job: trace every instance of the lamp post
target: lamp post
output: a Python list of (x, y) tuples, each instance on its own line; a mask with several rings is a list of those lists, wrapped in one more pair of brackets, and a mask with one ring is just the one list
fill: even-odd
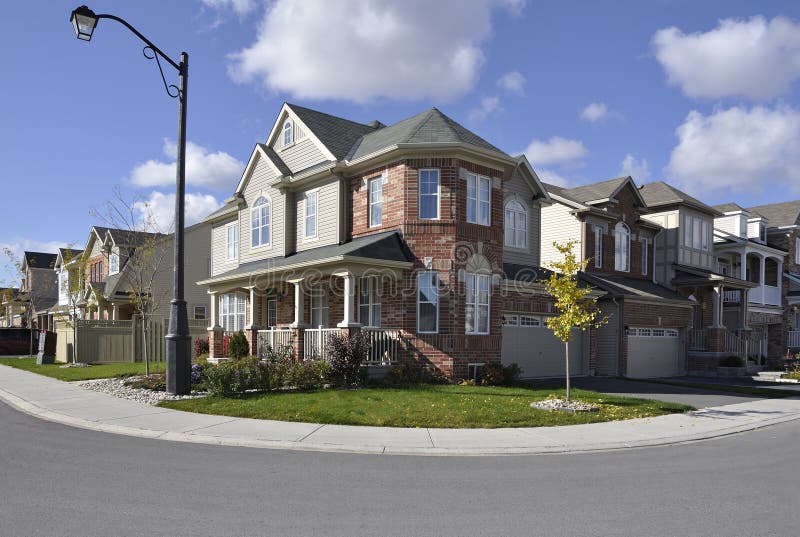
[[(84, 4), (71, 13), (70, 19), (78, 39), (89, 41), (99, 20), (104, 19), (114, 20), (124, 25), (146, 44), (142, 52), (146, 58), (156, 60), (167, 94), (179, 100), (178, 144), (175, 211), (174, 262), (174, 289), (170, 312), (169, 328), (166, 336), (167, 392), (182, 395), (190, 393), (190, 376), (191, 360), (187, 310), (184, 295), (184, 208), (185, 186), (186, 122), (188, 76), (188, 53), (181, 52), (180, 62), (176, 63), (126, 21), (111, 14), (96, 14)], [(167, 85), (159, 58), (163, 59), (177, 70), (179, 77), (179, 86)]]

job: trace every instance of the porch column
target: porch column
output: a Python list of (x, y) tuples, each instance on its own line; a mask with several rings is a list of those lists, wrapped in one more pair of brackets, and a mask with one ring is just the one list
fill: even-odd
[(740, 262), (740, 276), (742, 280), (747, 280), (747, 251), (740, 253), (741, 264)]
[(256, 328), (260, 325), (256, 321), (256, 314), (257, 310), (255, 305), (256, 303), (256, 296), (255, 287), (251, 287), (249, 290), (249, 313), (250, 321), (248, 324), (248, 328)]
[(304, 295), (302, 287), (303, 278), (298, 278), (300, 279), (288, 280), (288, 283), (294, 284), (295, 298), (295, 312), (294, 322), (290, 326), (293, 328), (303, 328), (305, 325), (303, 321), (304, 309)]
[(219, 319), (217, 314), (217, 310), (218, 296), (216, 292), (209, 292), (210, 298), (210, 307), (209, 311), (211, 324), (210, 322), (210, 330), (219, 326)]
[(783, 305), (782, 296), (782, 268), (783, 262), (780, 258), (777, 262), (777, 284), (779, 301), (779, 305)]
[(749, 310), (748, 304), (749, 298), (749, 289), (743, 289), (741, 292), (742, 299), (741, 304), (742, 321), (741, 325), (743, 330), (750, 330), (749, 323), (748, 324)]
[(116, 321), (119, 320), (119, 304), (115, 302), (113, 303), (112, 304), (112, 320)]
[(355, 306), (354, 308), (355, 287), (355, 278), (353, 274), (349, 272), (334, 273), (334, 276), (342, 277), (344, 281), (344, 293), (343, 300), (344, 312), (342, 322), (337, 324), (337, 328), (344, 328), (357, 327), (361, 325), (354, 320)]
[(762, 305), (765, 304), (765, 265), (766, 256), (760, 256), (760, 277), (759, 281), (761, 288), (761, 300), (760, 302)]
[(722, 303), (724, 295), (723, 286), (720, 285), (713, 288), (712, 300), (713, 314), (711, 328), (719, 328), (723, 326), (721, 321), (723, 307)]

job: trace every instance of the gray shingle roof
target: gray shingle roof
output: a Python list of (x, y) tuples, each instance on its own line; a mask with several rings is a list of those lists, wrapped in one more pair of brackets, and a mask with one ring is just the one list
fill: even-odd
[(236, 268), (213, 277), (210, 281), (222, 281), (261, 272), (265, 274), (270, 272), (279, 271), (283, 268), (303, 263), (309, 263), (335, 257), (361, 257), (373, 259), (378, 262), (385, 261), (411, 262), (413, 258), (404, 243), (398, 232), (393, 230), (359, 237), (347, 243), (324, 246), (302, 251), (285, 256), (278, 256), (242, 264)]
[(59, 253), (61, 256), (62, 260), (69, 261), (77, 258), (83, 254), (83, 250), (67, 248), (59, 248)]
[(739, 211), (745, 211), (747, 210), (735, 203), (725, 203), (712, 206), (715, 209), (723, 213)]
[(535, 282), (540, 282), (548, 279), (552, 272), (546, 268), (526, 265), (522, 264), (504, 263), (503, 268), (506, 280), (511, 280), (530, 283)]
[(226, 203), (205, 217), (203, 221), (207, 221), (221, 215), (238, 206), (240, 200), (236, 199)]
[(284, 162), (273, 148), (265, 144), (258, 144), (259, 146), (278, 169), (283, 176), (291, 176), (292, 172)]
[(373, 127), (303, 107), (298, 105), (286, 103), (298, 117), (331, 152), (339, 160), (344, 159), (358, 139), (368, 133), (374, 131)]
[(663, 299), (689, 302), (689, 300), (676, 292), (670, 289), (654, 283), (650, 280), (633, 278), (622, 276), (593, 273), (583, 273), (584, 278), (589, 282), (598, 287), (614, 295), (651, 299)]
[(55, 265), (57, 254), (40, 252), (35, 252), (25, 251), (23, 255), (24, 255), (25, 262), (29, 268), (49, 269), (53, 269)]
[(748, 208), (749, 211), (758, 213), (768, 220), (770, 227), (781, 227), (795, 225), (800, 223), (800, 200), (757, 206)]
[(721, 216), (721, 212), (712, 207), (676, 188), (662, 181), (656, 181), (658, 182), (648, 183), (640, 187), (640, 193), (648, 207), (659, 207), (669, 205), (685, 204), (701, 211), (717, 216)]
[(108, 228), (108, 231), (116, 246), (140, 246), (148, 242), (161, 237), (166, 237), (167, 235), (160, 233), (156, 233), (137, 231), (132, 231), (112, 228)]
[(385, 148), (404, 143), (410, 144), (449, 143), (466, 143), (487, 150), (500, 153), (507, 156), (504, 152), (442, 113), (436, 107), (386, 127), (374, 130), (364, 135), (347, 156), (347, 160), (352, 161)]
[(596, 200), (610, 198), (620, 187), (625, 182), (631, 178), (627, 177), (620, 177), (604, 181), (562, 190), (563, 194), (572, 199), (584, 203)]

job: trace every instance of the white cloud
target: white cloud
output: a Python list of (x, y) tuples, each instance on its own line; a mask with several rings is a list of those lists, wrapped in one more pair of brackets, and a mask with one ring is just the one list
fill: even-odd
[(542, 182), (555, 185), (557, 186), (566, 187), (570, 186), (572, 182), (571, 180), (563, 176), (552, 170), (548, 169), (537, 169), (536, 172)]
[(439, 101), (449, 100), (472, 90), (485, 59), (482, 46), (492, 35), (492, 13), (499, 8), (518, 15), (525, 2), (517, 0), (409, 0), (402, 2), (389, 0), (276, 0), (267, 7), (256, 38), (250, 46), (230, 55), (229, 74), (235, 82), (259, 81), (267, 88), (300, 99), (337, 99), (359, 102), (381, 97), (405, 100), (430, 98)]
[(497, 85), (510, 93), (514, 93), (520, 95), (524, 95), (524, 87), (526, 80), (524, 76), (519, 71), (510, 71), (501, 76), (501, 78), (497, 81)]
[(0, 242), (0, 286), (19, 286), (20, 276), (17, 265), (21, 263), (24, 251), (31, 251), (51, 253), (57, 253), (59, 248), (70, 246), (68, 243), (57, 241), (42, 241), (20, 237), (14, 237), (4, 242)]
[(714, 30), (686, 34), (676, 27), (663, 28), (653, 35), (652, 44), (656, 57), (666, 72), (670, 84), (680, 87), (687, 96), (712, 98), (736, 96), (758, 100), (772, 98), (787, 92), (794, 81), (800, 77), (800, 24), (780, 15), (767, 22), (763, 16), (755, 16), (748, 20), (722, 19)]
[(706, 116), (696, 111), (690, 112), (684, 121), (676, 130), (679, 141), (672, 151), (666, 171), (669, 179), (690, 192), (703, 193), (713, 190), (729, 192), (759, 192), (767, 188), (776, 191), (792, 191), (796, 196), (800, 189), (800, 110), (787, 106), (767, 107), (757, 106), (752, 108), (738, 107), (716, 111)]
[(633, 154), (626, 154), (620, 165), (619, 176), (630, 176), (639, 184), (646, 182), (650, 178), (650, 173), (648, 163), (646, 159), (637, 159)]
[(608, 109), (606, 104), (601, 102), (593, 102), (586, 106), (582, 111), (580, 115), (581, 119), (592, 122), (598, 121), (606, 117), (608, 113)]
[(576, 140), (571, 140), (555, 136), (546, 141), (533, 140), (525, 150), (524, 152), (532, 165), (565, 164), (574, 164), (586, 157), (589, 153), (582, 141)]
[(201, 0), (204, 5), (208, 7), (221, 10), (225, 9), (229, 9), (235, 12), (237, 15), (242, 16), (247, 14), (256, 8), (257, 4), (256, 0)]
[(488, 117), (501, 110), (500, 103), (500, 99), (496, 96), (491, 96), (489, 97), (485, 97), (481, 99), (479, 107), (474, 108), (470, 110), (468, 116), (471, 121), (477, 121), (485, 119)]
[[(134, 207), (138, 213), (139, 219), (143, 221), (152, 218), (159, 232), (171, 232), (174, 228), (175, 195), (152, 191), (148, 199), (135, 203)], [(218, 208), (220, 204), (214, 196), (206, 194), (186, 193), (185, 198), (185, 225), (188, 226), (198, 222)]]
[[(207, 149), (191, 142), (187, 142), (186, 153), (186, 181), (187, 185), (207, 187), (225, 191), (233, 190), (244, 168), (245, 164), (223, 151), (211, 152)], [(139, 187), (146, 187), (169, 186), (174, 185), (176, 180), (176, 165), (177, 145), (174, 141), (165, 139), (163, 149), (164, 154), (172, 160), (168, 162), (150, 160), (138, 165), (131, 171), (129, 179), (132, 184)]]

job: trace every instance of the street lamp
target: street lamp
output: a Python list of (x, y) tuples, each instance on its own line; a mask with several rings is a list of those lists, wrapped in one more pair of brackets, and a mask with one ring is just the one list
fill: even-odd
[[(181, 52), (180, 62), (176, 63), (126, 21), (111, 14), (96, 14), (84, 4), (71, 13), (70, 19), (78, 39), (89, 41), (99, 20), (104, 19), (112, 19), (124, 25), (146, 44), (142, 52), (146, 58), (156, 60), (167, 94), (171, 97), (179, 99), (178, 144), (175, 210), (174, 263), (174, 292), (171, 304), (168, 334), (166, 335), (167, 389), (168, 393), (184, 395), (190, 393), (190, 378), (191, 360), (187, 310), (184, 295), (184, 207), (185, 185), (186, 123), (187, 91), (188, 87), (188, 53)], [(159, 58), (163, 59), (177, 70), (179, 77), (179, 86), (167, 85)]]

